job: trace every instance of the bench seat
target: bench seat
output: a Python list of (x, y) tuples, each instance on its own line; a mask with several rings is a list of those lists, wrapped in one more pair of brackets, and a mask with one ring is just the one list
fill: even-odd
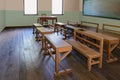
[(81, 43), (75, 40), (67, 40), (65, 41), (72, 45), (73, 48), (78, 51), (86, 57), (89, 58), (93, 58), (100, 57), (100, 54), (96, 51), (92, 49), (85, 45), (84, 45)]
[(81, 54), (87, 58), (88, 70), (91, 71), (91, 69), (92, 65), (97, 64), (99, 64), (99, 68), (102, 68), (102, 62), (103, 48), (103, 37), (98, 36), (97, 37), (98, 33), (91, 34), (84, 32), (86, 31), (80, 30), (75, 30), (74, 35), (74, 40), (68, 39), (70, 40), (66, 40), (66, 42), (68, 42), (71, 46), (72, 44), (72, 48), (76, 50)]

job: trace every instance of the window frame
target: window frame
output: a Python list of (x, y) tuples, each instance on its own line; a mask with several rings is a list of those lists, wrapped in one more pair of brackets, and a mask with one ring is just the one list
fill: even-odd
[[(64, 15), (64, 4), (63, 0), (62, 1), (62, 13), (60, 14), (56, 14), (50, 13), (53, 15)], [(52, 1), (53, 1), (54, 0), (52, 0)]]
[(38, 15), (38, 0), (36, 0), (37, 2), (36, 8), (37, 10), (36, 9), (37, 13), (35, 14), (25, 14), (25, 0), (23, 0), (23, 14), (27, 16), (27, 15), (30, 16)]

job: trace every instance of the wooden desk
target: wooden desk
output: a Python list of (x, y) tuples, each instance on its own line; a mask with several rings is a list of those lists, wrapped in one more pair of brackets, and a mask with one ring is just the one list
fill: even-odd
[(40, 23), (41, 24), (43, 24), (43, 21), (48, 20), (52, 20), (52, 24), (55, 24), (53, 23), (57, 22), (57, 17), (55, 16), (41, 16), (39, 17)]
[(64, 35), (65, 38), (63, 39), (66, 39), (66, 29), (65, 31), (66, 24), (65, 23), (57, 22), (56, 21), (54, 28), (54, 32), (57, 32), (57, 34), (60, 30), (60, 33)]
[[(119, 42), (119, 38), (114, 37), (107, 35), (103, 35), (105, 34), (98, 33), (91, 31), (86, 30), (82, 32), (85, 32), (83, 33), (91, 34), (97, 36), (99, 36), (103, 37), (104, 41), (104, 45), (106, 45), (106, 49), (105, 47), (104, 50), (107, 54), (107, 60), (105, 60), (109, 63), (117, 60), (118, 59), (114, 57), (111, 52), (118, 46)], [(74, 38), (76, 35), (75, 33)]]
[[(64, 72), (71, 72), (71, 69), (64, 69), (64, 71), (62, 70), (63, 71), (59, 71), (59, 64), (62, 68), (63, 67), (60, 63), (71, 51), (72, 50), (72, 46), (66, 42), (58, 36), (54, 34), (47, 34), (49, 35), (45, 35), (45, 49), (48, 50), (49, 53), (55, 62), (55, 76), (60, 74)], [(49, 44), (50, 44), (54, 50), (56, 54), (55, 53), (55, 58), (53, 55), (50, 50), (47, 46)], [(60, 58), (60, 53), (63, 54)], [(46, 50), (45, 52), (47, 52)]]
[(70, 25), (66, 25), (66, 28), (69, 28), (75, 30), (82, 29), (79, 27), (72, 26)]
[(76, 21), (72, 20), (68, 20), (67, 23), (67, 25), (69, 25), (77, 27), (79, 26), (79, 23)]
[(75, 31), (82, 28), (73, 26), (69, 25), (66, 25), (67, 30), (68, 29), (72, 29), (73, 31), (74, 36), (76, 34)]
[(38, 35), (37, 33), (38, 36), (40, 32), (41, 36), (42, 34), (42, 46), (41, 50), (44, 50), (45, 48), (45, 40), (44, 35), (46, 34), (50, 34), (54, 32), (53, 29), (42, 27), (38, 27), (37, 30)]
[[(57, 22), (55, 23), (54, 32), (57, 32), (58, 34), (58, 28), (60, 27), (61, 27), (61, 28), (66, 26), (66, 24), (65, 23)], [(58, 26), (59, 26), (59, 27), (58, 27)]]
[(34, 23), (33, 26), (33, 34), (35, 34), (37, 26), (38, 27), (42, 27), (42, 25), (38, 23)]
[(60, 32), (64, 34), (66, 40), (67, 34), (67, 30), (68, 28), (74, 30), (74, 34), (76, 30), (81, 29), (80, 27), (76, 27), (71, 25), (66, 25), (65, 23), (57, 22), (55, 23), (54, 32), (57, 32), (58, 34), (58, 28), (60, 28)]

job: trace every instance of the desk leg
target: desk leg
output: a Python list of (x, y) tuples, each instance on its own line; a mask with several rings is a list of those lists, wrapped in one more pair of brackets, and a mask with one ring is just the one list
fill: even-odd
[(57, 26), (58, 25), (54, 24), (54, 32), (56, 32)]
[(52, 24), (54, 24), (54, 19), (52, 19)]
[[(45, 50), (45, 45), (46, 47), (45, 42), (46, 42), (43, 34), (42, 35), (42, 47), (40, 52), (42, 52), (42, 50)], [(45, 53), (45, 52), (44, 51), (44, 53)]]
[(45, 40), (43, 34), (42, 36), (42, 46), (43, 50), (44, 48), (45, 44), (44, 46)]
[(64, 34), (66, 40), (67, 37), (67, 28), (64, 28)]
[(57, 22), (57, 18), (56, 17), (55, 22)]
[[(66, 72), (69, 73), (73, 72), (72, 71), (71, 69), (65, 69), (63, 65), (59, 63), (72, 51), (69, 51), (65, 53), (64, 54), (60, 59), (59, 54), (59, 53), (56, 49), (55, 62), (55, 72), (54, 77), (60, 75), (58, 74), (62, 74)], [(62, 69), (63, 67), (63, 70), (59, 71), (59, 65)]]
[(46, 41), (45, 36), (42, 35), (42, 46), (41, 51), (44, 50), (44, 54), (43, 52), (44, 55), (48, 55), (48, 51), (47, 48), (49, 48), (47, 40)]
[(35, 26), (33, 24), (33, 35), (35, 32)]
[(76, 30), (74, 30), (74, 40), (76, 40)]
[(107, 60), (105, 60), (109, 63), (119, 60), (117, 58), (112, 55), (111, 50), (111, 45), (110, 41), (108, 41), (107, 52)]
[(35, 34), (37, 35), (35, 37), (37, 42), (39, 39), (39, 31), (37, 29), (36, 32)]
[(107, 52), (107, 60), (110, 60), (110, 52), (111, 54), (110, 49), (110, 42), (108, 40)]
[(59, 72), (59, 55), (58, 50), (56, 50), (55, 61), (55, 74), (56, 76)]
[(44, 41), (43, 46), (44, 54), (47, 54), (47, 42), (45, 38)]

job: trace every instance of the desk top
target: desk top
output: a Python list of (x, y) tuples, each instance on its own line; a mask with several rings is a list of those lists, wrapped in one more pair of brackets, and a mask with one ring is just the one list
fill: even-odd
[(115, 40), (119, 40), (119, 38), (108, 35), (107, 35), (100, 33), (93, 32), (93, 31), (86, 30), (84, 31), (83, 32), (94, 35), (103, 37), (104, 40), (110, 40), (108, 41)]
[(57, 22), (54, 24), (61, 25), (66, 25), (66, 24), (61, 22)]
[(118, 33), (116, 30), (116, 32), (108, 30), (109, 31), (105, 30), (105, 31), (101, 33), (107, 35), (108, 35), (119, 38), (120, 40), (120, 30)]
[(72, 26), (70, 25), (66, 25), (66, 27), (71, 29), (75, 30), (82, 29), (79, 27)]
[(50, 28), (41, 27), (37, 27), (37, 31), (38, 29), (41, 33), (45, 34), (54, 32), (54, 30)]
[(57, 16), (39, 16), (39, 18), (45, 18), (50, 19), (54, 18), (57, 19)]
[(72, 46), (65, 41), (56, 34), (48, 34), (44, 36), (46, 37), (46, 38), (52, 45), (52, 46), (60, 52), (63, 51), (61, 52), (65, 51), (72, 50)]
[(34, 23), (33, 25), (37, 27), (41, 27), (43, 26), (39, 23)]

